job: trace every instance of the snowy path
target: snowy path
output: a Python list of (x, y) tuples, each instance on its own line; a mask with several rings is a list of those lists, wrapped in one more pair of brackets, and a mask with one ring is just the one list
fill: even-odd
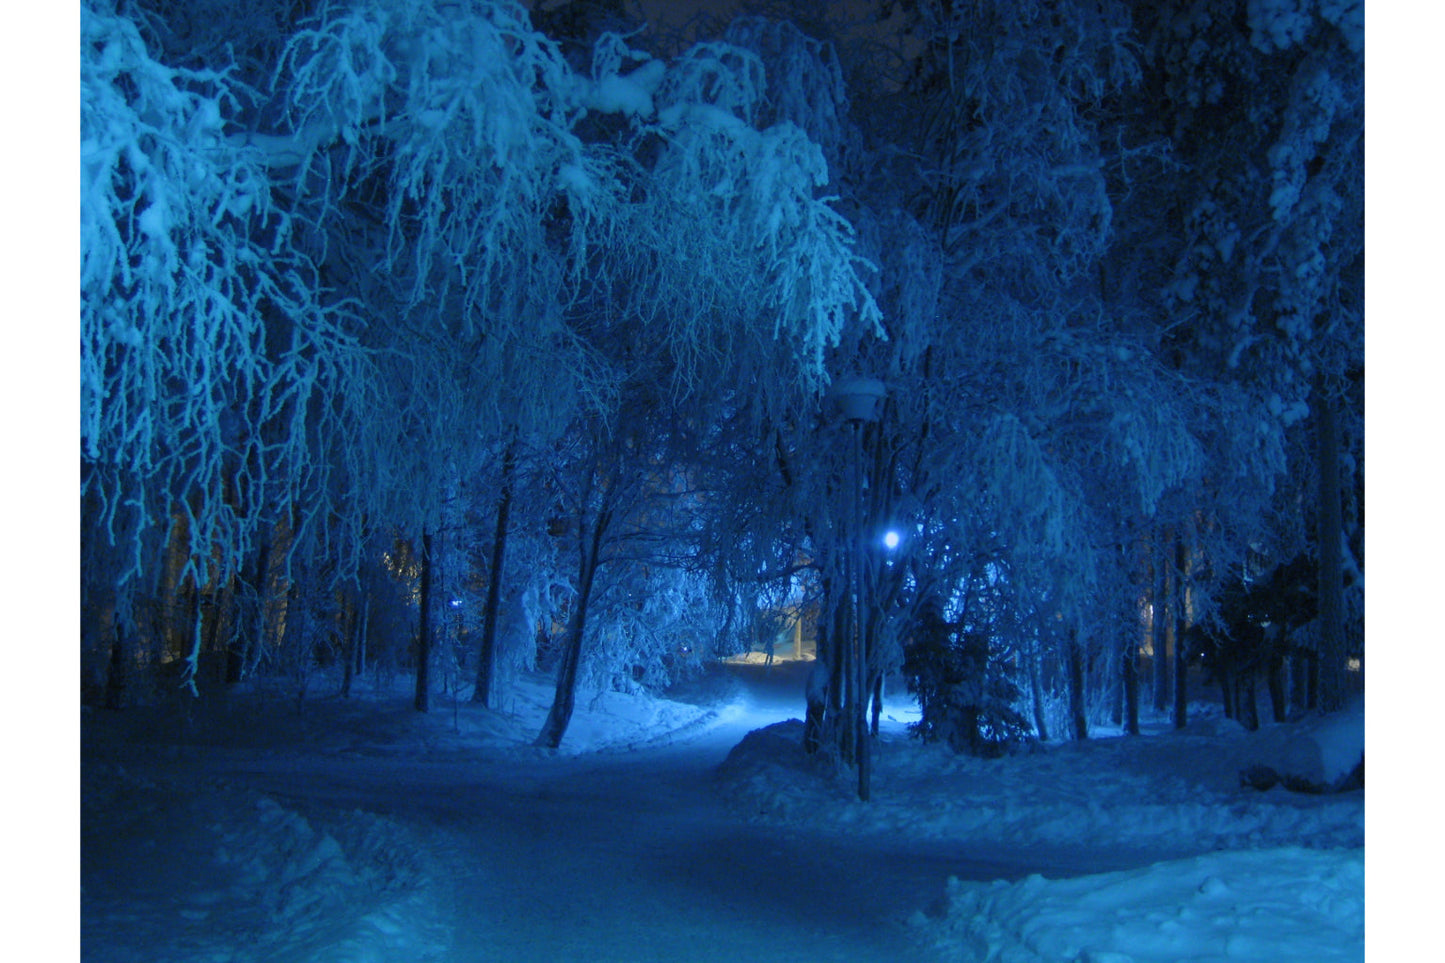
[(717, 798), (712, 771), (748, 730), (795, 714), (802, 682), (780, 663), (747, 690), (743, 701), (693, 737), (657, 747), (554, 759), (520, 751), (501, 761), (279, 758), (212, 758), (213, 770), (303, 811), (360, 809), (392, 817), (437, 840), (434, 855), (448, 877), (439, 888), (451, 891), (454, 960), (652, 960), (863, 961), (920, 957), (907, 916), (943, 896), (948, 876), (1017, 877), (1020, 869), (941, 855), (936, 846), (882, 847), (877, 841), (823, 833), (812, 835), (740, 822)]
[(560, 755), (526, 746), (546, 707), (542, 684), (501, 714), (452, 705), (418, 716), (405, 699), (317, 700), (301, 713), (277, 701), (222, 703), (188, 734), (176, 732), (174, 716), (92, 714), (82, 736), (82, 959), (120, 963), (471, 963), (475, 961), (920, 961), (982, 957), (1071, 959), (1125, 951), (1138, 963), (1235, 958), (1271, 963), (1358, 959), (1363, 949), (1363, 792), (1316, 797), (1239, 790), (1236, 769), (1289, 727), (1250, 736), (1207, 722), (1191, 732), (1060, 746), (995, 762), (918, 747), (895, 721), (878, 748), (874, 803), (859, 804), (797, 753), (797, 722), (804, 664), (724, 666), (709, 682), (717, 708), (607, 696), (586, 700)]
[[(210, 750), (184, 763), (190, 774), (268, 796), (322, 827), (357, 809), (399, 823), (424, 849), (434, 914), (450, 948), (428, 950), (428, 957), (462, 961), (864, 961), (933, 958), (909, 917), (944, 898), (948, 878), (1017, 879), (1033, 871), (1068, 876), (1086, 870), (1052, 862), (1031, 864), (1018, 852), (985, 856), (919, 840), (888, 840), (821, 827), (816, 832), (744, 822), (720, 800), (714, 770), (747, 731), (799, 714), (802, 665), (770, 667), (736, 666), (728, 670), (742, 682), (740, 698), (680, 739), (637, 749), (555, 757), (528, 750), (435, 753), (421, 758), (376, 750), (322, 753), (244, 749)], [(393, 932), (390, 945), (420, 947), (424, 941)], [(374, 950), (336, 959), (387, 959)]]

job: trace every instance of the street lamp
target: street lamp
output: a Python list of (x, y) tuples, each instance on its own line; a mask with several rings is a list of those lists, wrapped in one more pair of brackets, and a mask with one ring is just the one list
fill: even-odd
[(829, 393), (841, 415), (856, 427), (865, 422), (879, 421), (881, 402), (887, 397), (887, 389), (883, 382), (876, 379), (858, 376), (851, 376), (839, 380), (831, 386)]
[(879, 380), (861, 376), (851, 376), (836, 381), (829, 392), (835, 407), (852, 428), (853, 450), (855, 545), (850, 567), (851, 613), (851, 630), (847, 653), (850, 663), (844, 677), (848, 682), (853, 697), (847, 701), (858, 768), (858, 792), (860, 800), (867, 801), (870, 795), (871, 755), (865, 719), (867, 694), (867, 670), (869, 655), (861, 621), (862, 566), (866, 550), (865, 539), (866, 523), (863, 503), (862, 450), (861, 434), (863, 425), (880, 420), (882, 404), (887, 395), (886, 386)]

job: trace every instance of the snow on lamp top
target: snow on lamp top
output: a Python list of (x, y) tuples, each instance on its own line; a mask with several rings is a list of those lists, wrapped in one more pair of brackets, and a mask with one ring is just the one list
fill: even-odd
[(840, 412), (847, 421), (868, 422), (879, 420), (879, 403), (886, 397), (887, 391), (884, 383), (876, 379), (857, 376), (849, 376), (834, 382), (829, 394)]

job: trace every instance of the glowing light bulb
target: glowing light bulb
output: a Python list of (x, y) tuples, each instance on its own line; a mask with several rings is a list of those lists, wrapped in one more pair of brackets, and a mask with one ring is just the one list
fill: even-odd
[(900, 542), (900, 536), (898, 532), (890, 529), (885, 535), (883, 540), (886, 548), (890, 550), (897, 548)]

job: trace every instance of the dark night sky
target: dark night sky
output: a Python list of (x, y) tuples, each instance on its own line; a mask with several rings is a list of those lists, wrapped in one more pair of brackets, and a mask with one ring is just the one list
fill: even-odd
[[(700, 14), (706, 14), (724, 23), (741, 10), (744, 0), (629, 0), (629, 7), (635, 9), (655, 28), (664, 33), (680, 30)], [(813, 7), (826, 7), (829, 11), (828, 16), (840, 24), (861, 23), (875, 6), (874, 0), (832, 0), (826, 3), (814, 4)], [(564, 4), (567, 0), (528, 0), (529, 7), (549, 9)], [(895, 12), (895, 21), (902, 15)]]

